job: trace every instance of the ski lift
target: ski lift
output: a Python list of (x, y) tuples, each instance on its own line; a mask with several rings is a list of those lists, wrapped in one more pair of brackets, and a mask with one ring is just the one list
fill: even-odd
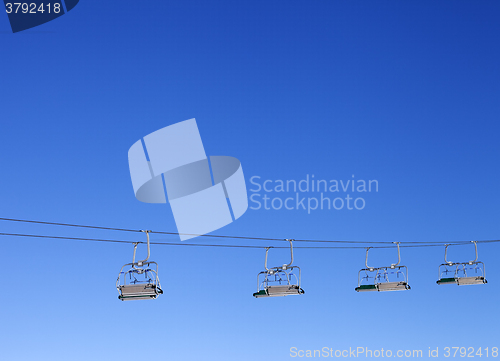
[[(293, 240), (287, 238), (286, 241), (290, 242), (291, 260), (289, 264), (285, 264), (280, 267), (268, 268), (267, 266), (268, 252), (271, 247), (266, 247), (265, 266), (266, 270), (259, 273), (257, 277), (258, 283), (257, 292), (252, 295), (257, 298), (296, 295), (300, 295), (305, 293), (303, 289), (300, 287), (301, 277), (301, 271), (299, 266), (292, 266), (293, 260)], [(294, 273), (294, 269), (298, 269), (298, 275)]]
[[(121, 269), (116, 282), (116, 287), (119, 293), (118, 298), (123, 301), (127, 300), (156, 299), (158, 295), (163, 293), (160, 284), (158, 276), (158, 266), (156, 262), (148, 261), (150, 254), (150, 248), (149, 233), (152, 231), (141, 231), (146, 233), (147, 237), (147, 247), (148, 253), (146, 259), (139, 261), (135, 261), (136, 252), (138, 243), (134, 243), (133, 262), (124, 265)], [(129, 268), (125, 272), (124, 268)]]
[[(450, 244), (445, 244), (445, 263), (439, 266), (439, 278), (437, 282), (438, 285), (449, 284), (466, 285), (483, 284), (487, 283), (485, 276), (485, 266), (483, 262), (477, 261), (478, 257), (477, 245), (477, 241), (471, 241), (475, 247), (475, 258), (473, 261), (463, 262), (451, 262), (447, 260), (447, 249)], [(454, 277), (448, 277), (450, 272)]]
[(358, 286), (354, 289), (358, 292), (377, 291), (390, 291), (409, 290), (410, 288), (408, 281), (408, 271), (406, 266), (399, 265), (401, 259), (400, 256), (400, 251), (399, 242), (393, 242), (397, 245), (398, 253), (398, 263), (385, 267), (376, 268), (368, 266), (368, 253), (371, 247), (366, 248), (365, 269), (361, 269), (358, 273)]

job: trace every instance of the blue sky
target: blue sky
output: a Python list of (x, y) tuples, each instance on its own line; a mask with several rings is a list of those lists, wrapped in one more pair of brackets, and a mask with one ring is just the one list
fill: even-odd
[[(208, 155), (232, 155), (241, 161), (248, 188), (252, 175), (271, 180), (304, 179), (308, 174), (325, 180), (378, 179), (379, 191), (363, 195), (367, 206), (362, 210), (249, 210), (239, 220), (213, 233), (259, 237), (366, 241), (439, 242), (498, 239), (500, 233), (498, 143), (500, 104), (500, 4), (495, 1), (236, 1), (128, 2), (117, 6), (114, 2), (81, 1), (70, 13), (36, 28), (12, 35), (6, 14), (0, 17), (0, 113), (1, 217), (28, 219), (176, 232), (170, 207), (141, 203), (134, 198), (126, 156), (132, 143), (157, 129), (195, 117)], [(302, 268), (304, 296), (254, 300), (257, 273), (264, 267), (264, 250), (153, 246), (151, 258), (158, 262), (164, 294), (155, 301), (119, 303), (114, 285), (120, 267), (132, 259), (131, 245), (1, 237), (3, 288), (0, 299), (0, 355), (7, 360), (110, 360), (145, 356), (145, 347), (163, 360), (290, 360), (290, 347), (302, 349), (365, 347), (397, 350), (453, 347), (498, 347), (498, 259), (500, 247), (495, 243), (479, 245), (479, 257), (487, 266), (487, 286), (436, 286), (438, 266), (443, 260), (444, 247), (402, 249), (402, 263), (409, 267), (410, 292), (356, 294), (357, 271), (364, 266), (364, 250), (296, 250), (294, 262)], [(1, 222), (1, 232), (144, 240), (138, 235)], [(395, 250), (373, 250), (369, 258), (380, 266), (395, 262)], [(450, 259), (473, 259), (473, 246), (450, 248)], [(289, 258), (285, 250), (273, 250), (269, 261), (280, 265)], [(178, 242), (178, 238), (155, 235), (156, 240)], [(243, 241), (226, 241), (230, 244), (250, 244)], [(194, 238), (195, 243), (216, 242)]]

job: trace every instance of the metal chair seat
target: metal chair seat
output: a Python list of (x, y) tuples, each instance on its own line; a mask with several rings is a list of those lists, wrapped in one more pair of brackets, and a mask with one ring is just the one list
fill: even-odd
[(439, 285), (444, 284), (457, 284), (457, 279), (453, 277), (454, 278), (442, 278), (435, 282)]
[(119, 294), (119, 299), (124, 300), (154, 299), (157, 298), (158, 295), (164, 292), (154, 284), (149, 283), (147, 284), (133, 284), (123, 285), (119, 286), (120, 296)]
[(293, 295), (299, 295), (305, 293), (303, 289), (296, 285), (269, 285), (265, 289), (253, 294), (253, 296), (257, 298), (266, 297), (275, 297)]
[(368, 285), (361, 285), (355, 288), (356, 291), (359, 292), (377, 291), (378, 291), (377, 286), (374, 284), (370, 284)]
[(407, 282), (383, 282), (385, 283), (380, 283), (376, 284), (377, 290), (380, 291), (392, 291), (407, 290), (411, 289)]
[(483, 284), (487, 283), (487, 281), (484, 277), (480, 276), (478, 277), (461, 277), (457, 278), (457, 284), (460, 285), (466, 285)]

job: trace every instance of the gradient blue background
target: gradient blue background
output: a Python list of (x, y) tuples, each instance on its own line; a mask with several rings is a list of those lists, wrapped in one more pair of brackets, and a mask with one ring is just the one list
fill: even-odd
[[(6, 217), (168, 231), (176, 230), (169, 206), (139, 203), (134, 197), (127, 164), (127, 151), (135, 141), (157, 129), (195, 116), (207, 154), (238, 157), (247, 180), (255, 174), (265, 179), (304, 179), (307, 173), (319, 179), (378, 179), (380, 192), (367, 195), (367, 206), (363, 211), (248, 211), (242, 218), (215, 233), (261, 237), (387, 241), (436, 241), (499, 239), (500, 232), (498, 146), (500, 103), (500, 3), (496, 1), (263, 1), (133, 1), (122, 2), (82, 1), (69, 14), (34, 29), (12, 35), (6, 14), (0, 17), (0, 167), (1, 217)], [(464, 287), (436, 286), (437, 268), (443, 257), (443, 248), (402, 249), (402, 262), (409, 267), (412, 291), (368, 294), (354, 293), (358, 270), (364, 266), (364, 250), (296, 250), (295, 263), (302, 267), (305, 296), (254, 300), (257, 273), (263, 269), (263, 250), (154, 246), (151, 258), (159, 263), (164, 295), (154, 301), (119, 303), (114, 283), (121, 265), (131, 261), (131, 245), (14, 238), (1, 236), (0, 358), (7, 360), (114, 360), (125, 359), (194, 360), (290, 360), (289, 347), (303, 349), (364, 347), (395, 350), (439, 348), (449, 346), (500, 347), (498, 325), (499, 244), (479, 245), (480, 259), (486, 263), (489, 285)], [(139, 235), (0, 222), (0, 231), (135, 240), (144, 240)], [(371, 263), (384, 264), (394, 262), (394, 250), (374, 250)], [(450, 259), (471, 259), (473, 246), (450, 249)], [(287, 260), (287, 251), (274, 250), (270, 262), (279, 264)], [(179, 240), (155, 235), (155, 240)]]

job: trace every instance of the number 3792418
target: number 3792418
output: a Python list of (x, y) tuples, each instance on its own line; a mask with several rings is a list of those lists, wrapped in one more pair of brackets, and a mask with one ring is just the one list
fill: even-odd
[(61, 3), (56, 3), (52, 4), (47, 2), (46, 4), (42, 3), (38, 5), (34, 3), (6, 3), (6, 11), (8, 14), (15, 13), (25, 13), (34, 14), (47, 12), (50, 13), (56, 13), (56, 14), (61, 12)]
[(480, 347), (477, 349), (473, 347), (444, 347), (444, 357), (498, 357), (499, 353), (498, 347), (487, 348), (482, 348)]

